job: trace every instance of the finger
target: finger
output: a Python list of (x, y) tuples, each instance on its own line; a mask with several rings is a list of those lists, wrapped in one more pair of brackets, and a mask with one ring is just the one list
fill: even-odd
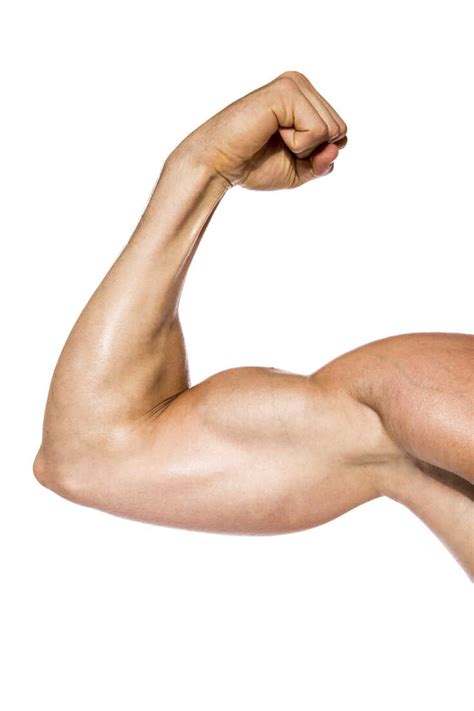
[(344, 148), (348, 141), (347, 136), (344, 136), (344, 137), (340, 139), (335, 141), (334, 144), (335, 145), (340, 149)]
[(305, 77), (297, 72), (289, 72), (284, 74), (295, 82), (298, 88), (311, 104), (318, 115), (323, 120), (327, 127), (327, 136), (326, 141), (332, 141), (340, 136), (341, 129), (339, 125), (325, 106), (323, 102), (321, 102), (316, 93), (308, 83)]
[(277, 100), (272, 107), (278, 121), (280, 136), (291, 152), (299, 158), (304, 158), (311, 154), (318, 146), (327, 141), (328, 135), (328, 126), (312, 104), (300, 90), (294, 81), (288, 78), (285, 82), (281, 81), (277, 84), (278, 90), (276, 96)]
[(303, 83), (308, 87), (308, 91), (312, 93), (324, 106), (326, 110), (330, 113), (334, 121), (338, 124), (340, 131), (339, 135), (334, 140), (344, 137), (347, 133), (347, 125), (341, 117), (328, 101), (317, 90), (314, 86), (304, 74), (298, 73), (302, 83)]
[(313, 85), (305, 75), (296, 71), (290, 71), (282, 74), (281, 76), (286, 76), (292, 79), (298, 86), (328, 125), (329, 133), (328, 141), (336, 141), (345, 136), (347, 132), (347, 126), (340, 116), (324, 97), (317, 91)]
[(336, 141), (342, 138), (346, 137), (347, 131), (347, 125), (341, 117), (329, 103), (325, 98), (316, 91), (316, 93), (320, 100), (331, 114), (339, 127), (339, 134), (334, 140)]
[(312, 104), (318, 113), (326, 123), (328, 127), (328, 141), (334, 141), (339, 139), (342, 134), (342, 126), (335, 117), (329, 106), (323, 101), (321, 96), (311, 89), (307, 88), (306, 84), (302, 82), (301, 90)]

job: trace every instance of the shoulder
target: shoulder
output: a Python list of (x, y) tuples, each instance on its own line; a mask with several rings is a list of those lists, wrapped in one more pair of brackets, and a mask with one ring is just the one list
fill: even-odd
[(430, 463), (447, 471), (455, 472), (473, 482), (474, 448), (472, 434), (474, 395), (474, 335), (446, 332), (414, 332), (385, 337), (362, 345), (337, 357), (314, 373), (312, 377), (329, 391), (341, 391), (349, 395), (351, 401), (369, 413), (376, 425), (378, 419), (387, 441), (401, 457), (419, 468), (421, 462)]

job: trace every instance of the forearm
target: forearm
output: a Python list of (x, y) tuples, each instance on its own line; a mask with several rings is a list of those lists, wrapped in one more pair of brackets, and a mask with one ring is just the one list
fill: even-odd
[(163, 400), (187, 387), (186, 355), (177, 310), (186, 271), (209, 219), (226, 190), (224, 182), (199, 166), (185, 151), (181, 150), (168, 157), (152, 197), (131, 239), (88, 302), (68, 337), (53, 375), (45, 414), (42, 452), (51, 459), (58, 460), (66, 448), (68, 457), (79, 453), (71, 451), (94, 443), (101, 446), (130, 423), (152, 411)]

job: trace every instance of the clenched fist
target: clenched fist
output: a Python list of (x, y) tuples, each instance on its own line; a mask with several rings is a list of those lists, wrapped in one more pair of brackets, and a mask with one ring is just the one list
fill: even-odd
[(346, 143), (347, 126), (335, 110), (317, 91), (305, 75), (296, 71), (288, 71), (227, 106), (196, 129), (181, 142), (173, 153), (184, 151), (217, 175), (222, 177), (227, 187), (238, 184), (249, 189), (268, 190), (297, 187), (315, 178), (330, 173), (339, 151)]

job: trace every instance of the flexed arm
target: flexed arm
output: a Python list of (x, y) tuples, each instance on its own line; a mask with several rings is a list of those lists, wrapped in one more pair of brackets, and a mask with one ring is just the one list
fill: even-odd
[[(215, 208), (234, 184), (253, 189), (293, 188), (328, 172), (345, 140), (346, 125), (303, 75), (291, 71), (231, 104), (187, 137), (166, 160), (153, 196), (134, 234), (85, 307), (68, 338), (55, 369), (46, 406), (42, 443), (34, 464), (35, 475), (44, 484), (69, 499), (116, 514), (163, 525), (240, 533), (271, 533), (301, 529), (320, 524), (384, 492), (383, 485), (412, 472), (415, 463), (404, 448), (405, 439), (392, 430), (389, 410), (379, 411), (380, 388), (387, 390), (382, 369), (375, 369), (359, 354), (347, 354), (310, 376), (257, 367), (229, 369), (189, 388), (184, 342), (178, 315), (179, 299), (187, 269)], [(468, 472), (469, 454), (464, 453), (461, 467)], [(367, 372), (378, 374), (373, 382)]]
[(50, 469), (63, 466), (65, 457), (72, 465), (72, 455), (80, 459), (84, 450), (103, 439), (99, 449), (112, 439), (116, 442), (131, 423), (160, 408), (166, 401), (189, 386), (185, 350), (177, 310), (185, 274), (213, 211), (231, 185), (238, 183), (252, 188), (273, 189), (299, 185), (328, 169), (338, 152), (338, 147), (329, 141), (340, 141), (346, 125), (317, 98), (311, 103), (295, 82), (285, 74), (235, 102), (197, 129), (180, 144), (166, 160), (154, 193), (131, 239), (85, 307), (67, 340), (53, 376), (46, 412), (43, 445), (39, 460)]
[(70, 472), (94, 451), (100, 454), (116, 447), (129, 434), (130, 426), (159, 412), (175, 396), (189, 386), (184, 345), (178, 314), (179, 298), (187, 269), (213, 211), (228, 189), (236, 183), (249, 187), (267, 189), (296, 186), (327, 170), (338, 153), (338, 147), (329, 141), (340, 141), (345, 129), (343, 122), (315, 96), (311, 102), (294, 80), (282, 75), (222, 110), (186, 138), (166, 160), (154, 193), (131, 239), (85, 307), (68, 338), (53, 375), (45, 416), (43, 442), (36, 464), (37, 470), (48, 471), (54, 476), (65, 468)]

